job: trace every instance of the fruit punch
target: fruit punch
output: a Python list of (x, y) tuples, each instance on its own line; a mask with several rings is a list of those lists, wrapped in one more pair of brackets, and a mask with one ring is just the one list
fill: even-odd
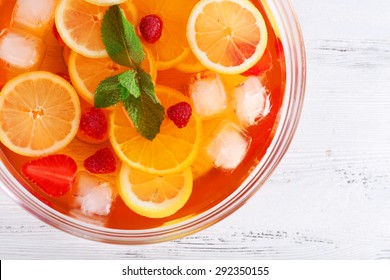
[(0, 147), (8, 162), (24, 177), (22, 184), (39, 200), (59, 212), (84, 222), (108, 228), (130, 230), (155, 228), (175, 224), (201, 214), (214, 207), (234, 193), (264, 156), (273, 139), (278, 124), (286, 83), (285, 57), (277, 26), (262, 1), (234, 0), (33, 0), (0, 1)]

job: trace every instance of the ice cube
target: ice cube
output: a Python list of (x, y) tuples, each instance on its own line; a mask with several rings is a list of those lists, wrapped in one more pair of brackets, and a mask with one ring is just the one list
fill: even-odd
[(215, 73), (208, 72), (206, 73), (197, 74), (190, 83), (189, 90), (189, 95), (194, 105), (195, 110), (200, 117), (207, 118), (219, 114), (227, 108), (227, 97), (224, 86), (221, 79), (219, 75)]
[(217, 168), (221, 168), (227, 170), (233, 170), (241, 163), (245, 156), (250, 145), (251, 139), (239, 126), (230, 121), (224, 121), (217, 127), (216, 131), (211, 140), (206, 147), (206, 152)]
[(240, 123), (245, 127), (253, 125), (257, 120), (266, 116), (270, 111), (270, 101), (269, 97), (265, 88), (257, 77), (252, 76), (248, 78), (245, 82), (234, 89), (232, 95), (232, 99), (231, 103), (233, 108)]
[(112, 191), (109, 183), (104, 183), (95, 187), (86, 195), (82, 197), (81, 205), (81, 209), (84, 214), (89, 215), (96, 215), (105, 216), (109, 214), (111, 210), (112, 200)]
[(34, 36), (19, 30), (6, 29), (1, 33), (0, 38), (0, 67), (4, 69), (9, 72), (19, 73), (32, 70), (37, 70), (41, 64), (45, 51), (45, 47), (42, 41), (38, 38)]
[(110, 213), (112, 205), (114, 198), (113, 192), (109, 183), (103, 181), (99, 178), (85, 171), (81, 171), (77, 173), (75, 183), (73, 189), (74, 207), (79, 207), (84, 215), (88, 216), (97, 215), (102, 216), (106, 216)]
[(57, 0), (17, 0), (14, 10), (13, 15), (12, 28), (19, 28), (33, 33), (42, 39), (46, 32), (51, 26), (53, 22), (54, 16), (54, 12)]

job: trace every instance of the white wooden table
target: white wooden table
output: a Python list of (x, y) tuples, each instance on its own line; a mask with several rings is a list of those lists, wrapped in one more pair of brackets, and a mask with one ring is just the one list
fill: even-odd
[(24, 211), (0, 191), (0, 259), (7, 259), (217, 259), (373, 259), (390, 258), (390, 15), (390, 1), (386, 0), (293, 0), (302, 26), (307, 48), (308, 75), (306, 100), (299, 128), (287, 154), (267, 184), (243, 207), (227, 219), (208, 229), (196, 234), (176, 241), (146, 246), (123, 246), (102, 244), (80, 239), (51, 228)]

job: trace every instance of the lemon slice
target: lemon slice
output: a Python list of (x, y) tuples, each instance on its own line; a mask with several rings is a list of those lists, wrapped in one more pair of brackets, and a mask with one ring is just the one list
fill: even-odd
[(189, 18), (187, 28), (187, 38), (193, 52), (202, 64), (211, 70), (221, 73), (230, 74), (238, 74), (244, 72), (254, 65), (262, 56), (266, 48), (268, 37), (265, 22), (259, 10), (249, 0), (201, 0), (193, 9)]
[(93, 58), (99, 58), (108, 56), (104, 45), (101, 38), (101, 26), (104, 15), (108, 7), (100, 7), (89, 3), (83, 0), (59, 0), (55, 14), (55, 21), (57, 29), (62, 39), (66, 44), (69, 47), (73, 50), (85, 56)]
[[(161, 175), (170, 174), (181, 172), (190, 166), (194, 161), (198, 153), (202, 135), (202, 124), (200, 119), (194, 112), (185, 128), (179, 128), (166, 116), (161, 126), (160, 132), (153, 141), (147, 140), (138, 133), (123, 108), (118, 106), (112, 113), (110, 117), (110, 126), (109, 137), (115, 151), (121, 160), (133, 168), (151, 174)], [(171, 106), (181, 102), (185, 102), (190, 103), (189, 99), (178, 91), (167, 87), (157, 86), (156, 91), (157, 96), (166, 110)]]
[[(109, 7), (107, 6), (98, 6), (83, 0), (59, 0), (57, 6), (55, 13), (55, 21), (57, 29), (62, 39), (69, 48), (78, 53), (84, 56), (92, 58), (102, 58), (108, 56), (105, 47), (101, 38), (101, 27), (104, 15)], [(120, 5), (124, 11), (126, 16), (129, 21), (134, 21), (138, 18), (138, 13), (136, 8), (132, 1), (119, 1), (124, 3)], [(95, 0), (92, 2), (115, 2), (113, 1), (101, 1)]]
[(122, 165), (119, 176), (119, 193), (122, 199), (129, 208), (138, 214), (144, 216), (151, 218), (163, 218), (172, 215), (182, 208), (188, 200), (192, 192), (193, 181), (192, 180), (192, 173), (190, 168), (188, 168), (181, 173), (161, 176), (147, 173), (133, 169), (126, 165)]
[(27, 156), (36, 157), (53, 153), (65, 147), (75, 136), (78, 130), (81, 115), (80, 104), (77, 93), (74, 89), (66, 80), (52, 73), (43, 71), (29, 72), (18, 76), (7, 83), (2, 90), (0, 96), (0, 139), (3, 144), (16, 153)]

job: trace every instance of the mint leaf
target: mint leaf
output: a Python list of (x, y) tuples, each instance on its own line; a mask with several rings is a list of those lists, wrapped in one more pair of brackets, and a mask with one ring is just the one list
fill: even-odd
[(147, 73), (142, 69), (138, 69), (137, 73), (139, 78), (140, 84), (143, 94), (147, 94), (154, 102), (159, 103), (159, 101), (156, 96), (155, 93), (154, 83), (153, 83), (151, 75)]
[(160, 104), (153, 101), (149, 96), (142, 94), (140, 98), (135, 98), (131, 96), (123, 102), (126, 110), (130, 116), (137, 130), (142, 136), (151, 141), (153, 140), (160, 131), (161, 124), (164, 119), (164, 107)]
[(121, 86), (125, 88), (126, 90), (127, 95), (122, 97), (123, 98), (122, 100), (126, 99), (130, 94), (137, 98), (139, 97), (141, 93), (137, 75), (137, 71), (133, 70), (129, 70), (119, 75), (118, 79)]
[(108, 54), (113, 61), (124, 66), (135, 69), (139, 68), (145, 56), (142, 46), (133, 26), (128, 22), (122, 10), (118, 5), (115, 5), (110, 7), (104, 16), (101, 28), (101, 36)]
[(145, 72), (141, 69), (139, 69), (138, 74), (139, 74), (141, 89), (141, 94), (139, 98), (135, 98), (134, 96), (130, 95), (123, 103), (137, 130), (142, 136), (149, 140), (153, 140), (160, 131), (161, 124), (164, 119), (165, 113), (164, 107), (160, 104), (156, 97), (154, 93), (154, 86), (150, 75)]
[(123, 100), (124, 100), (123, 95), (127, 98), (128, 94), (126, 95), (126, 88), (121, 86), (118, 79), (119, 75), (117, 75), (108, 78), (102, 81), (98, 86), (95, 92), (94, 99), (94, 108), (106, 108), (116, 104)]

